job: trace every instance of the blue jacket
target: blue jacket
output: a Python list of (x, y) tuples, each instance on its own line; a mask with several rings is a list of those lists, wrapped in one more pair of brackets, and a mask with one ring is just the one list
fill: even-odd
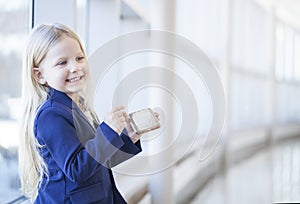
[(119, 204), (126, 203), (116, 187), (111, 169), (110, 168), (128, 159), (141, 151), (141, 146), (139, 142), (134, 144), (124, 131), (120, 136), (104, 123), (93, 127), (79, 108), (66, 94), (50, 88), (48, 100), (38, 109), (34, 123), (34, 133), (38, 141), (42, 145), (40, 152), (48, 168), (48, 180), (45, 176), (39, 188), (38, 195), (34, 203), (36, 204), (43, 203), (67, 204), (71, 203), (80, 204), (96, 203), (115, 204)]

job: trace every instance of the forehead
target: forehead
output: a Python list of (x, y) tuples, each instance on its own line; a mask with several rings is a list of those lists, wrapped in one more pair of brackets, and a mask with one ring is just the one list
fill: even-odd
[(73, 55), (75, 54), (82, 53), (82, 51), (79, 43), (77, 40), (66, 35), (63, 35), (52, 48), (50, 48), (46, 56), (46, 58), (57, 58), (65, 56)]

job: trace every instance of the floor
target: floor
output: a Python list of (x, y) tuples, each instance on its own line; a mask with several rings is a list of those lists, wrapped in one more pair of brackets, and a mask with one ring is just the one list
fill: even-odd
[(248, 159), (236, 164), (226, 172), (216, 176), (195, 198), (192, 203), (195, 204), (212, 204), (251, 204), (256, 203), (260, 204), (275, 203), (300, 203), (300, 139), (291, 139), (277, 144), (272, 147), (261, 150), (256, 153)]
[[(300, 138), (298, 139), (287, 140), (277, 144), (272, 147), (261, 150), (257, 152), (246, 160), (243, 161), (236, 164), (226, 172), (215, 176), (195, 198), (191, 203), (196, 204), (248, 204), (290, 203), (300, 203)], [(2, 197), (1, 190), (3, 186), (3, 178), (0, 187), (0, 198), (6, 200)], [(7, 183), (11, 186), (11, 182)]]

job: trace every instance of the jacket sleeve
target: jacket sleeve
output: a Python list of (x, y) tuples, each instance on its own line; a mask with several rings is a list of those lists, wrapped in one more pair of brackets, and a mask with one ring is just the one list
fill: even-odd
[[(128, 135), (128, 134), (126, 130), (125, 128), (122, 133), (118, 138), (121, 139), (124, 144), (113, 154), (109, 162), (109, 167), (111, 168), (129, 159), (135, 155), (142, 151), (141, 145), (139, 140), (135, 143), (134, 144)], [(101, 129), (106, 129), (107, 127), (108, 126), (104, 123), (103, 123), (100, 125)], [(110, 134), (103, 134), (106, 135), (112, 135)], [(111, 131), (112, 129), (108, 127)]]
[[(75, 127), (72, 115), (62, 110), (53, 107), (49, 107), (41, 112), (37, 118), (36, 133), (37, 137), (48, 150), (59, 167), (65, 174), (68, 178), (74, 182), (84, 182), (94, 174), (101, 165), (108, 167), (110, 167), (111, 163), (116, 164), (111, 160), (116, 158), (123, 150), (130, 150), (128, 154), (138, 152), (138, 147), (128, 141), (124, 140), (113, 131), (110, 127), (103, 123), (97, 128), (96, 133), (92, 131), (95, 135), (90, 139), (85, 142), (85, 148), (83, 145), (80, 141), (81, 141), (78, 136), (78, 127), (76, 127)], [(88, 131), (82, 131), (81, 129), (80, 133), (85, 132), (89, 135)], [(129, 148), (124, 146), (129, 145)], [(85, 127), (80, 127), (84, 129)]]
[(92, 139), (87, 141), (85, 145), (86, 150), (92, 155), (94, 159), (100, 163), (108, 168), (110, 168), (132, 157), (138, 153), (141, 152), (141, 148), (140, 143), (134, 144), (128, 136), (124, 132), (124, 130), (120, 136), (112, 129), (106, 123), (102, 122), (98, 127), (96, 131), (95, 137)]

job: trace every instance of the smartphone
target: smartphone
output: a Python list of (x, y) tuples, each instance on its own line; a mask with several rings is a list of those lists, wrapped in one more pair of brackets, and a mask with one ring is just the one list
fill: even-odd
[(146, 108), (129, 114), (130, 119), (134, 129), (135, 129), (136, 133), (139, 134), (145, 133), (156, 129), (160, 128), (160, 124), (158, 120), (154, 115), (154, 113), (151, 108)]

